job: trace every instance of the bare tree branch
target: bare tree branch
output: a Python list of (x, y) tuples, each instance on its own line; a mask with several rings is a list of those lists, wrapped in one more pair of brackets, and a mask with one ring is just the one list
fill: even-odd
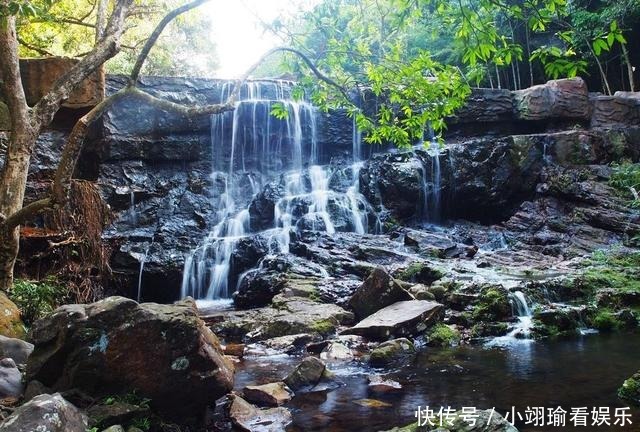
[(49, 57), (53, 57), (55, 55), (51, 53), (50, 52), (36, 46), (28, 43), (19, 37), (17, 37), (17, 41), (23, 46), (28, 49), (37, 53), (41, 55)]

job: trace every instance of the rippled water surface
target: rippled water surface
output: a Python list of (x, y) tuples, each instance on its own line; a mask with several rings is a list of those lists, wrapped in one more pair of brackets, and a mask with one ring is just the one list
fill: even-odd
[[(427, 405), (431, 407), (449, 406), (458, 409), (464, 406), (495, 409), (503, 414), (514, 406), (522, 413), (528, 406), (563, 407), (567, 412), (572, 407), (610, 406), (613, 414), (615, 407), (628, 406), (616, 397), (616, 391), (623, 381), (640, 368), (640, 334), (620, 334), (615, 335), (590, 335), (571, 340), (551, 342), (517, 343), (506, 348), (485, 348), (478, 346), (443, 349), (427, 348), (410, 364), (398, 370), (383, 372), (387, 377), (397, 380), (403, 385), (402, 393), (395, 395), (371, 395), (367, 389), (366, 375), (377, 372), (352, 362), (329, 365), (346, 385), (329, 393), (316, 393), (297, 396), (286, 406), (292, 410), (294, 422), (289, 431), (378, 431), (413, 422), (416, 407)], [(246, 359), (238, 369), (236, 384), (238, 388), (254, 383), (264, 383), (281, 379), (296, 365), (300, 358), (283, 356)], [(566, 429), (590, 431), (609, 430), (640, 431), (640, 410), (632, 409), (633, 426), (604, 428), (587, 427)], [(390, 407), (376, 408), (364, 407), (354, 402), (366, 398), (373, 398), (388, 403)], [(520, 431), (551, 431), (564, 429), (549, 427), (541, 428), (518, 424)]]

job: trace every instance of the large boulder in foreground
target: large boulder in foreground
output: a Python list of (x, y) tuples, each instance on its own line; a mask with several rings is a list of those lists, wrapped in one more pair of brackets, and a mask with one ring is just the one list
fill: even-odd
[(0, 292), (0, 335), (7, 336), (5, 337), (23, 339), (26, 335), (24, 324), (22, 322), (19, 308), (8, 298), (4, 292)]
[(382, 267), (376, 267), (365, 280), (361, 286), (357, 289), (349, 301), (349, 305), (353, 310), (357, 319), (363, 319), (377, 311), (383, 308), (399, 301), (410, 300), (414, 299), (410, 293), (403, 289), (401, 285)]
[(0, 429), (4, 432), (32, 432), (36, 431), (51, 432), (85, 432), (89, 429), (86, 417), (74, 406), (64, 399), (61, 395), (56, 393), (52, 395), (44, 394), (36, 397), (18, 408), (7, 418), (0, 425)]
[(136, 391), (138, 395), (151, 399), (152, 407), (168, 417), (199, 415), (206, 406), (230, 391), (233, 385), (233, 366), (222, 353), (218, 339), (198, 316), (194, 301), (188, 300), (169, 305), (149, 303), (141, 304), (123, 297), (111, 297), (89, 305), (66, 305), (57, 309), (52, 315), (35, 323), (31, 335), (35, 348), (27, 363), (27, 381), (37, 380), (55, 391), (79, 389), (93, 396), (112, 395)]
[(342, 334), (352, 334), (359, 335), (372, 340), (385, 340), (391, 337), (399, 337), (416, 335), (421, 333), (436, 322), (442, 319), (443, 313), (443, 305), (437, 302), (420, 300), (412, 300), (408, 301), (401, 301), (380, 310), (372, 315), (361, 321), (353, 327), (343, 331)]
[(618, 396), (636, 405), (640, 405), (640, 371), (639, 371), (628, 379), (624, 381), (623, 385), (618, 389)]

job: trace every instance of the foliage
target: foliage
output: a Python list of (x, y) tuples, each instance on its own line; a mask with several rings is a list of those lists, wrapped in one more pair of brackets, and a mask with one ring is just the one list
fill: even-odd
[(55, 279), (48, 278), (41, 281), (31, 281), (20, 279), (14, 280), (14, 285), (9, 295), (10, 299), (19, 307), (24, 323), (29, 325), (50, 313), (60, 305), (64, 303), (67, 293), (65, 288), (59, 285)]
[(621, 325), (619, 321), (615, 315), (612, 311), (607, 309), (604, 309), (597, 312), (595, 316), (591, 320), (591, 325), (595, 328), (603, 332), (612, 331), (619, 329)]
[(629, 200), (628, 204), (634, 208), (640, 208), (640, 196), (638, 195), (640, 188), (640, 164), (627, 162), (623, 162), (625, 163), (612, 165), (613, 170), (609, 182), (609, 184), (619, 190), (623, 197), (627, 198)]
[(460, 342), (460, 333), (456, 329), (452, 327), (442, 323), (437, 323), (433, 328), (429, 330), (428, 335), (429, 345), (434, 346), (438, 346), (445, 347), (449, 346), (456, 345)]
[[(97, 0), (62, 0), (54, 2), (50, 0), (36, 0), (22, 3), (30, 7), (27, 11), (19, 13), (18, 32), (21, 56), (57, 55), (71, 57), (81, 57), (92, 48), (96, 37)], [(168, 26), (152, 51), (143, 69), (143, 74), (184, 75), (209, 76), (217, 66), (216, 47), (209, 37), (201, 37), (211, 26), (211, 20), (204, 14), (190, 14), (178, 18), (172, 25)], [(107, 71), (113, 73), (128, 73), (135, 61), (137, 54), (158, 21), (166, 12), (182, 4), (183, 0), (152, 0), (148, 2), (138, 2), (128, 20), (128, 29), (123, 37), (121, 53), (106, 64)]]
[(616, 253), (611, 251), (607, 253), (599, 253), (593, 255), (590, 263), (591, 265), (580, 279), (582, 283), (588, 286), (596, 288), (612, 288), (620, 292), (640, 292), (640, 253), (626, 253), (620, 252)]

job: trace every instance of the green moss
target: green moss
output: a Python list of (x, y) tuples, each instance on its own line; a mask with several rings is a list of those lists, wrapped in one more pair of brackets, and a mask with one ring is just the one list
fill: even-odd
[(477, 338), (477, 337), (500, 336), (505, 335), (508, 330), (508, 324), (504, 322), (499, 322), (495, 323), (480, 323), (474, 324), (471, 328), (471, 337)]
[(328, 319), (322, 319), (312, 323), (310, 326), (311, 330), (320, 334), (324, 336), (334, 333), (336, 329), (336, 324), (332, 321)]
[(397, 278), (403, 281), (418, 283), (422, 283), (428, 285), (443, 277), (443, 273), (436, 269), (431, 268), (427, 263), (421, 262), (413, 262), (405, 269), (397, 274)]
[(609, 184), (618, 190), (620, 196), (628, 200), (629, 205), (634, 208), (640, 208), (640, 200), (636, 199), (632, 192), (632, 188), (637, 191), (640, 187), (640, 164), (636, 163), (623, 162), (622, 164), (615, 164), (612, 166), (613, 170), (609, 182)]
[(511, 308), (507, 292), (505, 290), (492, 287), (484, 289), (481, 293), (478, 303), (475, 306), (472, 313), (472, 319), (476, 321), (498, 321), (511, 315)]
[(618, 396), (623, 399), (633, 402), (638, 405), (640, 405), (640, 371), (628, 379), (623, 382), (622, 386), (618, 390)]
[(39, 281), (32, 281), (21, 279), (16, 279), (8, 297), (20, 308), (22, 318), (26, 325), (30, 325), (37, 320), (49, 314), (66, 300), (67, 290), (59, 284), (57, 280), (53, 276)]
[(459, 332), (454, 328), (443, 323), (439, 323), (433, 327), (428, 331), (427, 336), (429, 341), (428, 344), (432, 346), (439, 346), (444, 347), (456, 345), (460, 342), (461, 337)]
[(621, 323), (613, 312), (606, 309), (604, 309), (597, 312), (595, 316), (591, 320), (591, 326), (599, 330), (604, 332), (617, 330), (621, 327)]

